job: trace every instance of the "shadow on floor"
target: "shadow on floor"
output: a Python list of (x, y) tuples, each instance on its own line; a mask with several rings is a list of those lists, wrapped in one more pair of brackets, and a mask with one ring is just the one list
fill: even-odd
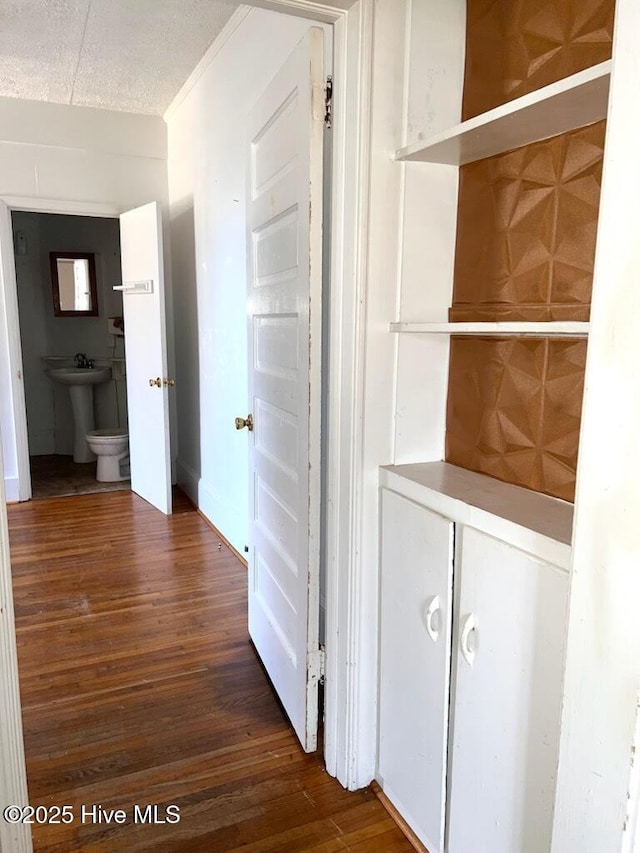
[(34, 500), (54, 497), (115, 491), (126, 490), (130, 489), (130, 481), (103, 483), (96, 480), (96, 463), (74, 463), (72, 456), (52, 455), (30, 457), (32, 485), (32, 496)]

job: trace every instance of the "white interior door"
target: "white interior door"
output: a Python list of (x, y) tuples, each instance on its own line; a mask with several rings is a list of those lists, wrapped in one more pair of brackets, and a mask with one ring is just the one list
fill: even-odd
[(248, 208), (248, 330), (249, 388), (254, 427), (250, 444), (250, 489), (249, 632), (281, 701), (306, 752), (316, 749), (321, 654), (319, 648), (320, 427), (322, 246), (322, 159), (324, 100), (322, 29), (311, 28), (265, 91), (249, 117)]
[(121, 214), (120, 220), (123, 305), (125, 334), (128, 422), (132, 490), (167, 515), (171, 513), (171, 465), (168, 384), (161, 211), (157, 201)]

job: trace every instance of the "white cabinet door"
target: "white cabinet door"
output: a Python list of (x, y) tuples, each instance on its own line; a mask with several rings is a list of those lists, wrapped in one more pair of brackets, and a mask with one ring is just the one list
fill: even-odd
[(441, 853), (444, 845), (445, 794), (451, 641), (453, 550), (453, 523), (392, 491), (382, 489), (381, 591), (381, 637), (379, 779), (384, 791), (431, 853)]
[(560, 719), (568, 582), (566, 572), (470, 528), (456, 528), (456, 615), (454, 630), (450, 773), (448, 820), (448, 853), (539, 853), (550, 850)]
[(311, 28), (267, 87), (249, 116), (250, 143), (248, 155), (248, 321), (249, 389), (255, 427), (250, 444), (250, 475), (251, 547), (249, 565), (249, 632), (304, 750), (314, 751), (317, 743), (318, 683), (320, 677), (319, 610), (321, 364), (323, 128), (323, 31)]

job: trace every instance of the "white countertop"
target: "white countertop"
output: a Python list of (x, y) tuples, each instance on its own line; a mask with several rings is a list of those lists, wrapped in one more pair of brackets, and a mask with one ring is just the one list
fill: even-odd
[(573, 504), (520, 487), (504, 483), (491, 477), (473, 472), (445, 462), (430, 462), (380, 467), (380, 485), (397, 492), (457, 522), (476, 528), (553, 564), (568, 569), (570, 564), (573, 517)]

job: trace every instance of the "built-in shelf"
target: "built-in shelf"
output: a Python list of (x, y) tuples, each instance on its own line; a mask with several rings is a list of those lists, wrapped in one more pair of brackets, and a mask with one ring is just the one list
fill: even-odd
[(396, 151), (396, 160), (462, 165), (492, 156), (592, 124), (605, 118), (607, 113), (611, 59), (599, 64), (463, 122), (448, 130)]
[(589, 323), (576, 321), (554, 321), (536, 322), (516, 321), (493, 322), (486, 321), (480, 322), (407, 323), (401, 322), (390, 323), (390, 331), (397, 333), (418, 333), (469, 336), (507, 336), (530, 337), (587, 337), (589, 330)]
[(430, 462), (381, 467), (380, 472), (380, 484), (457, 522), (473, 527), (562, 568), (568, 569), (570, 564), (573, 511), (573, 504), (443, 462)]

